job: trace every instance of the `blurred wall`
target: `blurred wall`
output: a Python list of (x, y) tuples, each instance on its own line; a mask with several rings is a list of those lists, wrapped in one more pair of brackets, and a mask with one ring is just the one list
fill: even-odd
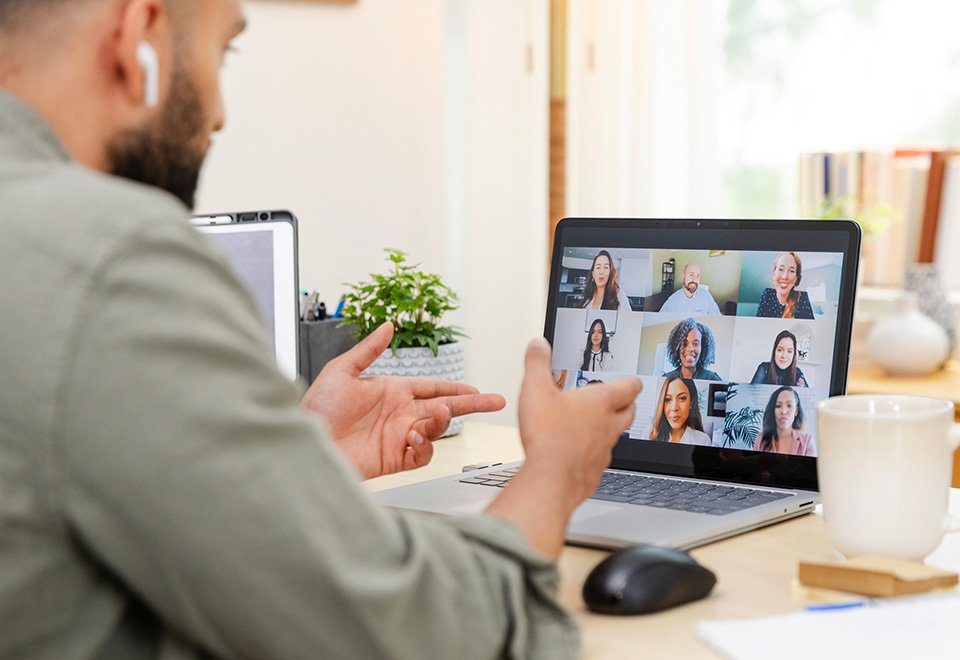
[(547, 58), (548, 3), (544, 0), (403, 0), (361, 0), (355, 5), (250, 0), (244, 4), (251, 25), (223, 70), (227, 128), (216, 139), (201, 183), (198, 212), (290, 208), (300, 217), (300, 288), (319, 289), (329, 305), (335, 305), (347, 282), (355, 282), (385, 268), (384, 247), (401, 248), (428, 271), (441, 273), (460, 294), (464, 307), (450, 319), (468, 332), (467, 379), (477, 387), (507, 395), (509, 410), (482, 420), (513, 424), (525, 342), (542, 331), (546, 281), (548, 63)]

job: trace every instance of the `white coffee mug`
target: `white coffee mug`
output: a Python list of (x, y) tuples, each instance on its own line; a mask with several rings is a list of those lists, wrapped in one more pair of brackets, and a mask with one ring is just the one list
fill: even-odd
[(818, 407), (818, 474), (827, 534), (834, 546), (847, 557), (871, 554), (920, 561), (937, 547), (945, 531), (957, 531), (958, 527), (947, 513), (954, 450), (960, 445), (960, 424), (954, 424), (954, 404), (948, 400), (902, 395), (857, 395), (835, 397), (821, 402)]

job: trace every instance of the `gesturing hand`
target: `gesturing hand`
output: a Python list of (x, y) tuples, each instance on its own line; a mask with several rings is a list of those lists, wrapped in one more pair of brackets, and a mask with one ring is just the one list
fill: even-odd
[(593, 384), (575, 391), (560, 392), (556, 387), (551, 374), (551, 352), (549, 344), (544, 339), (537, 339), (529, 344), (525, 364), (525, 375), (519, 401), (519, 427), (526, 454), (526, 467), (543, 462), (550, 464), (550, 470), (569, 479), (567, 490), (575, 499), (577, 504), (596, 490), (603, 471), (610, 463), (612, 449), (623, 431), (629, 427), (634, 417), (636, 399), (643, 385), (638, 377), (628, 377), (602, 384)]
[(351, 350), (328, 363), (311, 386), (301, 402), (301, 407), (324, 416), (335, 442), (365, 479), (420, 467), (427, 464), (433, 456), (432, 441), (440, 437), (447, 428), (452, 417), (477, 412), (490, 412), (502, 409), (506, 403), (501, 395), (479, 393), (475, 388), (463, 384), (428, 378), (374, 377), (360, 378), (360, 373), (374, 362), (388, 347), (393, 336), (393, 325), (386, 323)]
[(627, 377), (608, 383), (591, 385), (575, 391), (558, 391), (551, 372), (551, 349), (546, 340), (540, 338), (530, 343), (526, 354), (525, 373), (519, 404), (520, 433), (527, 458), (521, 470), (486, 511), (512, 521), (525, 534), (532, 545), (547, 556), (556, 558), (563, 546), (564, 533), (573, 509), (596, 490), (603, 471), (610, 463), (612, 449), (623, 431), (628, 428), (634, 418), (635, 400), (641, 390), (641, 380), (635, 377)]

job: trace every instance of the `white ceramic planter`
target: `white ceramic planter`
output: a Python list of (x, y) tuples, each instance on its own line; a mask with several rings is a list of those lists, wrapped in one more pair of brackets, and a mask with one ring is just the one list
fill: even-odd
[[(464, 346), (461, 342), (441, 345), (435, 358), (430, 348), (398, 348), (396, 355), (389, 349), (379, 356), (373, 364), (363, 372), (361, 376), (376, 376), (427, 377), (458, 382), (464, 382)], [(453, 419), (443, 438), (460, 433), (463, 429), (465, 421), (463, 417)]]

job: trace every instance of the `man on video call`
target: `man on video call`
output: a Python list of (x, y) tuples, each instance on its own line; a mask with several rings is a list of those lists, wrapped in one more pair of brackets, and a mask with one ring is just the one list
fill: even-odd
[(543, 339), (530, 342), (519, 406), (521, 435), (528, 461), (484, 515), (434, 520), (373, 505), (360, 480), (423, 465), (452, 416), (501, 408), (503, 398), (460, 385), (417, 379), (360, 379), (359, 374), (389, 343), (393, 329), (387, 325), (329, 365), (304, 396), (278, 372), (255, 307), (216, 248), (189, 226), (188, 212), (211, 134), (224, 126), (218, 74), (226, 50), (245, 25), (239, 0), (0, 0), (0, 259), (8, 279), (1, 290), (0, 387), (0, 657), (29, 659), (162, 658), (560, 658), (578, 655), (576, 627), (558, 603), (556, 562), (571, 511), (596, 488), (618, 434), (630, 424), (640, 381), (631, 378), (566, 394), (555, 390), (548, 346)]
[(665, 313), (682, 313), (690, 315), (698, 314), (711, 315), (717, 315), (721, 313), (717, 304), (708, 290), (700, 286), (701, 268), (697, 262), (691, 262), (684, 267), (682, 274), (682, 287), (671, 295), (664, 303), (659, 311)]

